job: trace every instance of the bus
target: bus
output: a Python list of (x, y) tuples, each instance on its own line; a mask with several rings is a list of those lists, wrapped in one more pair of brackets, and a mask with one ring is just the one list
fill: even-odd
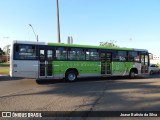
[(86, 77), (99, 77), (104, 76), (102, 77), (115, 76), (129, 76), (130, 78), (134, 78), (138, 75), (149, 74), (149, 65), (150, 63), (148, 50), (144, 49), (124, 48), (105, 46), (78, 45), (76, 44), (52, 43), (39, 42), (25, 41), (20, 41), (14, 40), (11, 46), (10, 63), (11, 61), (10, 68), (10, 77), (21, 77), (34, 78), (38, 80), (43, 79), (61, 79), (65, 78), (66, 80), (71, 82), (76, 80), (77, 78)]

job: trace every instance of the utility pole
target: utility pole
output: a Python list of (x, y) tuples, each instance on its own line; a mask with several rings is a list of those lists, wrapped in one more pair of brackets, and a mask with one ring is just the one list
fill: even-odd
[(59, 5), (58, 0), (56, 0), (56, 4), (57, 12), (57, 29), (58, 39), (58, 43), (61, 43), (60, 34), (60, 27), (59, 14)]

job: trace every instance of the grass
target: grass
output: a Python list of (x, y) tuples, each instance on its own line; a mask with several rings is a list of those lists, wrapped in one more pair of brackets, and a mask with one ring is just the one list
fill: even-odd
[(0, 75), (9, 75), (9, 67), (0, 67)]
[(6, 62), (8, 63), (0, 63), (0, 67), (9, 67), (10, 65), (10, 63)]

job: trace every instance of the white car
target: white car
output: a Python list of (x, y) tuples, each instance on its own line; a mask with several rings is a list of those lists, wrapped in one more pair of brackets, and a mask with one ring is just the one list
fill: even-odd
[(160, 73), (160, 69), (158, 65), (156, 64), (150, 64), (149, 71), (150, 75), (152, 75), (154, 73)]

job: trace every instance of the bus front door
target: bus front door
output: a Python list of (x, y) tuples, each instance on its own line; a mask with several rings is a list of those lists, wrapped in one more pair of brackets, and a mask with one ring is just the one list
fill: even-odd
[(104, 75), (110, 75), (111, 73), (111, 61), (112, 57), (111, 53), (107, 52), (101, 52), (101, 74)]
[(44, 48), (40, 48), (39, 51), (39, 78), (49, 78), (53, 77), (52, 71), (52, 67), (53, 55), (53, 50), (52, 49)]
[(142, 64), (141, 71), (142, 75), (144, 73), (148, 73), (149, 71), (149, 55), (147, 54), (141, 54), (141, 66)]

